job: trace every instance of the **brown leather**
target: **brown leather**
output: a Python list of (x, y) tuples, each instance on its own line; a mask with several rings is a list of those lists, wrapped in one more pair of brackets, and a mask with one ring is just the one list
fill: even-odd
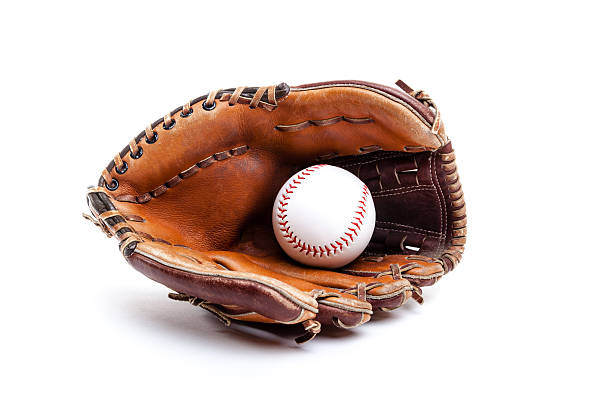
[[(118, 236), (126, 260), (147, 276), (179, 292), (218, 306), (218, 314), (241, 320), (288, 323), (315, 321), (349, 327), (368, 321), (373, 309), (387, 310), (401, 306), (409, 297), (420, 298), (419, 286), (433, 283), (459, 263), (465, 241), (465, 206), (455, 164), (454, 153), (432, 101), (421, 92), (408, 93), (380, 85), (358, 81), (336, 81), (292, 87), (234, 88), (215, 92), (192, 101), (166, 115), (129, 143), (104, 171), (98, 187), (88, 193), (91, 211), (104, 231)], [(284, 255), (275, 241), (270, 222), (272, 202), (279, 188), (295, 171), (321, 161), (345, 168), (359, 177), (370, 187), (377, 211), (377, 222), (373, 238), (361, 258), (339, 271), (318, 270), (297, 264)]]

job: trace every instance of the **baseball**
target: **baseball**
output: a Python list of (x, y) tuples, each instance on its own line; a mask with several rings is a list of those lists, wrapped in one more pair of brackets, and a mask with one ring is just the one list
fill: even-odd
[(375, 227), (375, 208), (369, 189), (361, 180), (346, 170), (334, 166), (322, 164), (309, 167), (293, 175), (281, 188), (274, 203), (272, 218), (274, 233), (281, 247), (291, 258), (306, 265), (329, 268), (336, 268), (346, 265), (358, 257), (369, 243)]

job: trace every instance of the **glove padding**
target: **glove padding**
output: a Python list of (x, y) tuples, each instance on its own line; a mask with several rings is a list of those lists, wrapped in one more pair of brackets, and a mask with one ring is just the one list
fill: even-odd
[[(399, 90), (367, 82), (337, 81), (292, 87), (282, 85), (257, 88), (235, 88), (215, 91), (185, 104), (149, 126), (125, 147), (104, 170), (97, 187), (89, 189), (88, 202), (95, 224), (120, 240), (120, 250), (129, 263), (143, 274), (177, 292), (172, 299), (185, 300), (210, 311), (229, 324), (230, 319), (268, 323), (303, 324), (307, 333), (297, 341), (307, 341), (320, 331), (321, 323), (353, 328), (368, 321), (374, 310), (392, 310), (412, 298), (422, 303), (421, 286), (433, 284), (459, 262), (465, 241), (466, 223), (463, 196), (455, 165), (455, 157), (437, 110), (430, 98), (398, 81)], [(367, 249), (357, 260), (338, 270), (317, 269), (298, 264), (283, 253), (274, 236), (271, 223), (272, 206), (278, 190), (290, 176), (301, 169), (317, 163), (332, 164), (352, 172), (370, 188), (377, 212), (376, 228)]]

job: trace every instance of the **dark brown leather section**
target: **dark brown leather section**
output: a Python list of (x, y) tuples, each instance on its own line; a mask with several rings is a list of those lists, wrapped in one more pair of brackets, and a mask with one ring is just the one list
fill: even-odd
[(335, 80), (333, 81), (329, 81), (307, 84), (294, 87), (292, 88), (308, 88), (328, 85), (345, 84), (352, 84), (365, 86), (380, 90), (401, 100), (407, 103), (423, 116), (431, 125), (435, 118), (435, 114), (425, 105), (410, 95), (398, 89), (383, 85), (365, 81), (353, 80)]
[(447, 271), (452, 270), (461, 258), (466, 238), (466, 211), (462, 188), (454, 159), (450, 162), (444, 160), (444, 157), (454, 153), (451, 143), (449, 142), (434, 153), (436, 176), (437, 174), (437, 187), (440, 191), (440, 195), (445, 198), (445, 206), (443, 216), (447, 219), (445, 235), (446, 234), (444, 249), (441, 258)]
[[(344, 168), (359, 177), (370, 189), (375, 205), (377, 218), (375, 231), (365, 255), (374, 256), (383, 256), (389, 254), (417, 254), (436, 257), (441, 255), (447, 242), (448, 227), (447, 206), (448, 199), (439, 187), (440, 181), (437, 175), (438, 166), (435, 162), (435, 154), (431, 152), (414, 153), (400, 152), (375, 152), (366, 156), (348, 157), (331, 160), (329, 164)], [(406, 249), (405, 246), (419, 248), (418, 251)]]
[(438, 252), (428, 253), (424, 253), (424, 255), (433, 256), (437, 257), (441, 256), (446, 247), (450, 246), (450, 241), (452, 238), (452, 224), (453, 218), (451, 217), (452, 211), (451, 205), (452, 201), (449, 195), (448, 183), (446, 177), (446, 173), (442, 168), (442, 163), (440, 159), (440, 153), (453, 151), (450, 141), (447, 145), (432, 154), (434, 177), (434, 184), (438, 193), (441, 198), (442, 212), (441, 216), (445, 222), (443, 224), (444, 241), (438, 248)]
[(371, 305), (373, 310), (380, 310), (384, 309), (388, 310), (395, 309), (401, 306), (407, 301), (406, 297), (411, 297), (411, 292), (407, 291), (393, 297), (385, 299), (377, 299), (367, 298), (368, 301)]
[[(122, 213), (138, 215), (150, 221), (139, 226), (139, 231), (175, 244), (185, 245), (200, 250), (228, 249), (237, 245), (246, 231), (257, 225), (269, 225), (271, 207), (277, 191), (287, 178), (300, 169), (317, 162), (319, 158), (333, 153), (342, 156), (361, 156), (372, 150), (402, 151), (408, 146), (420, 146), (433, 151), (440, 143), (428, 127), (407, 108), (374, 92), (357, 88), (334, 88), (292, 92), (271, 112), (242, 105), (229, 106), (227, 102), (217, 102), (217, 107), (210, 112), (196, 107), (189, 118), (176, 117), (176, 125), (168, 131), (158, 126), (159, 141), (149, 145), (142, 143), (143, 156), (133, 160), (128, 153), (125, 157), (129, 170), (123, 174), (111, 173), (120, 185), (117, 190), (108, 192), (117, 199), (116, 206)], [(312, 126), (298, 132), (282, 132), (275, 130), (274, 125), (297, 123), (307, 120), (331, 118), (339, 115), (354, 118), (371, 117), (373, 121), (363, 124), (355, 124), (343, 121), (329, 126)], [(208, 158), (241, 146), (249, 146), (244, 154), (224, 156), (187, 177), (179, 176), (199, 162), (209, 163)], [(147, 201), (132, 203), (133, 196), (142, 197)], [(163, 194), (159, 195), (160, 185), (166, 186)], [(168, 218), (169, 211), (180, 216)], [(364, 155), (363, 161), (373, 159)]]
[(102, 193), (96, 192), (92, 193), (88, 193), (87, 198), (89, 207), (96, 216), (108, 211), (117, 210), (107, 195)]
[[(319, 312), (317, 315), (317, 320), (326, 325), (335, 324), (336, 319), (340, 321), (344, 326), (351, 327), (357, 326), (362, 324), (362, 320), (363, 316), (361, 313), (357, 313), (348, 311), (340, 310), (337, 308), (328, 306), (324, 304), (319, 304)], [(367, 320), (369, 320), (369, 316), (366, 316)]]
[(178, 292), (197, 297), (211, 303), (240, 305), (245, 308), (277, 321), (288, 322), (294, 320), (300, 316), (302, 308), (269, 287), (252, 281), (206, 276), (190, 273), (165, 266), (137, 253), (133, 253), (127, 260), (133, 267), (149, 278)]

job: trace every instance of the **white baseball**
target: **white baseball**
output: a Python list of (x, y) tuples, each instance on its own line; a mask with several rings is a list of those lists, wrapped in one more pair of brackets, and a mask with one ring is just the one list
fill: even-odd
[(369, 243), (375, 227), (375, 208), (369, 189), (361, 180), (346, 170), (334, 166), (322, 164), (309, 167), (297, 173), (288, 180), (280, 190), (274, 204), (272, 217), (274, 233), (282, 249), (293, 259), (307, 265), (331, 268), (337, 268), (348, 264), (360, 255)]

